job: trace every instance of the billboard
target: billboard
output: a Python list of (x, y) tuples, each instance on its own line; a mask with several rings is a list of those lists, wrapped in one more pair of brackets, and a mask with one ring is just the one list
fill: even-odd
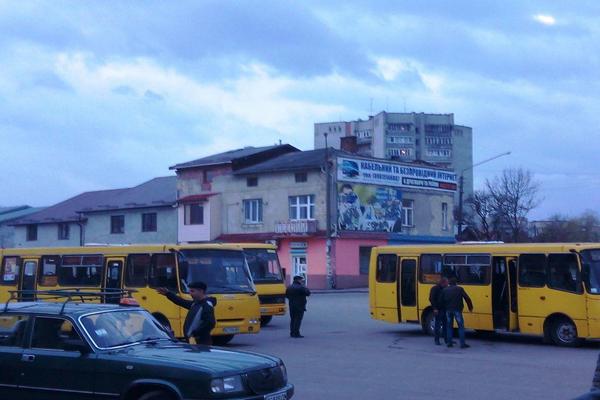
[(338, 194), (338, 229), (344, 231), (400, 232), (402, 223), (402, 195), (400, 190), (393, 188), (380, 186), (357, 184), (343, 183), (339, 182), (337, 186)]
[(397, 187), (416, 188), (446, 191), (456, 191), (457, 187), (457, 178), (455, 173), (438, 169), (397, 164), (385, 162), (342, 157), (338, 157), (337, 162), (337, 180), (343, 181), (367, 184), (392, 186)]

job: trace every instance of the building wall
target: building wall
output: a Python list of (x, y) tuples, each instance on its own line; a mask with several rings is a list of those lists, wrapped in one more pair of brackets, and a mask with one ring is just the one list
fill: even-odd
[[(428, 191), (424, 190), (420, 191), (404, 189), (403, 192), (403, 200), (413, 200), (414, 227), (402, 227), (402, 234), (405, 235), (452, 237), (454, 236), (453, 226), (454, 222), (453, 217), (454, 197), (452, 193)], [(448, 229), (444, 231), (442, 217), (442, 203), (448, 204)]]
[[(231, 173), (231, 167), (228, 165), (219, 165), (202, 168), (194, 168), (178, 170), (177, 173), (177, 186), (178, 198), (182, 198), (186, 196), (209, 192), (212, 190), (211, 182), (221, 176)], [(209, 182), (204, 182), (205, 174), (205, 170)]]
[[(85, 243), (131, 244), (138, 243), (175, 243), (177, 240), (177, 219), (176, 209), (169, 207), (164, 207), (160, 208), (127, 210), (119, 210), (86, 214), (87, 222), (85, 226)], [(157, 213), (157, 232), (142, 232), (142, 213)], [(110, 234), (112, 215), (124, 215), (124, 234)]]
[[(324, 230), (326, 226), (325, 222), (326, 212), (326, 192), (326, 176), (319, 171), (307, 171), (307, 182), (296, 183), (294, 172), (264, 174), (258, 176), (258, 185), (254, 187), (248, 187), (246, 183), (247, 176), (221, 176), (214, 183), (214, 190), (223, 194), (222, 233), (227, 234), (242, 233), (275, 232), (276, 222), (289, 221), (289, 212), (288, 197), (300, 195), (315, 195), (315, 213), (314, 217), (317, 221), (317, 230)], [(243, 200), (262, 199), (263, 205), (263, 222), (258, 224), (246, 224), (244, 215)]]
[(328, 123), (314, 123), (314, 148), (325, 148), (326, 146), (325, 134), (327, 134), (327, 147), (332, 147), (340, 150), (340, 138), (347, 135), (347, 130), (345, 122), (332, 122)]
[(368, 274), (361, 274), (360, 269), (360, 247), (371, 247), (387, 245), (387, 240), (353, 239), (335, 239), (334, 252), (337, 288), (346, 288), (363, 287), (368, 286)]
[(58, 240), (58, 224), (38, 224), (37, 233), (37, 240), (33, 241), (27, 241), (27, 227), (24, 225), (14, 226), (15, 230), (14, 243), (13, 242), (14, 247), (45, 247), (80, 246), (80, 235), (79, 226), (74, 223), (69, 224), (70, 235), (68, 240)]
[(185, 204), (180, 204), (177, 209), (178, 229), (177, 237), (179, 242), (188, 242), (211, 241), (219, 235), (214, 236), (220, 223), (220, 219), (214, 210), (221, 208), (221, 202), (220, 195), (216, 195), (208, 198), (207, 201), (203, 202), (203, 224), (185, 225), (184, 221), (185, 215)]
[[(326, 268), (326, 239), (321, 237), (295, 237), (293, 238), (286, 238), (279, 240), (278, 249), (278, 256), (282, 267), (286, 269), (286, 283), (290, 284), (294, 274), (293, 265), (293, 256), (305, 256), (307, 264), (307, 286), (312, 289), (324, 289), (328, 287)], [(297, 249), (292, 247), (298, 243), (306, 243), (306, 249)]]
[(14, 247), (15, 237), (15, 231), (14, 227), (6, 224), (0, 224), (0, 248), (10, 248)]

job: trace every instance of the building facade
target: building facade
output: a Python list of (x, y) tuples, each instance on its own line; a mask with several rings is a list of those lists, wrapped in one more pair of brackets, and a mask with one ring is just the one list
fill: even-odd
[(447, 169), (425, 167), (326, 149), (309, 151), (290, 151), (241, 168), (231, 168), (225, 173), (220, 173), (206, 185), (201, 185), (207, 166), (198, 166), (196, 171), (177, 171), (179, 194), (179, 242), (215, 241), (236, 242), (270, 242), (278, 245), (280, 262), (287, 272), (287, 276), (304, 275), (310, 288), (336, 287), (340, 288), (359, 287), (367, 284), (370, 249), (374, 246), (396, 243), (450, 243), (454, 241), (452, 226), (453, 195), (456, 190), (456, 175)]
[(318, 123), (314, 123), (314, 149), (323, 148), (327, 145), (337, 149), (341, 149), (341, 138), (346, 137), (356, 137), (356, 154), (367, 156), (407, 162), (423, 161), (440, 167), (454, 170), (458, 176), (463, 175), (465, 200), (473, 193), (473, 176), (471, 167), (473, 162), (472, 128), (454, 124), (454, 114), (398, 113), (390, 113), (383, 111), (364, 120)]
[(15, 227), (11, 224), (15, 221), (26, 216), (43, 210), (43, 207), (32, 207), (25, 205), (21, 206), (7, 207), (0, 207), (0, 248), (11, 248), (15, 246)]

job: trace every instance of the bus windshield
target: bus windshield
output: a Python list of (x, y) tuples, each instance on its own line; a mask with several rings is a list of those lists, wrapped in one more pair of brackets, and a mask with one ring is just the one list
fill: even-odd
[(185, 293), (189, 292), (187, 285), (193, 282), (201, 281), (207, 284), (207, 293), (251, 293), (256, 291), (250, 276), (243, 252), (234, 250), (185, 249), (181, 249), (179, 254), (180, 278), (182, 282), (182, 289)]
[(585, 250), (581, 251), (583, 265), (587, 265), (589, 271), (586, 284), (590, 293), (595, 294), (600, 294), (600, 249), (595, 249), (591, 250)]
[(255, 282), (283, 282), (281, 267), (275, 249), (270, 249), (253, 248), (249, 249), (244, 249), (244, 251), (246, 258), (252, 277)]

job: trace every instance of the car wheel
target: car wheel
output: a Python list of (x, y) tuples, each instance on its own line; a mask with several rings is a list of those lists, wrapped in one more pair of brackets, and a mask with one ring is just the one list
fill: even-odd
[(156, 390), (158, 391), (154, 391), (148, 392), (140, 396), (137, 400), (169, 400), (173, 399), (173, 396), (168, 392), (161, 390)]
[(220, 335), (218, 336), (213, 336), (212, 339), (213, 344), (218, 346), (222, 346), (227, 344), (233, 339), (234, 335)]
[(550, 327), (550, 336), (554, 344), (559, 346), (570, 347), (574, 347), (579, 345), (581, 341), (578, 337), (576, 325), (570, 320), (566, 318), (559, 318), (552, 323)]
[(261, 321), (260, 323), (261, 327), (268, 325), (271, 321), (272, 320), (272, 316), (261, 316)]
[(423, 316), (422, 321), (422, 329), (425, 334), (433, 336), (435, 332), (435, 318), (434, 314), (432, 310), (428, 310)]

